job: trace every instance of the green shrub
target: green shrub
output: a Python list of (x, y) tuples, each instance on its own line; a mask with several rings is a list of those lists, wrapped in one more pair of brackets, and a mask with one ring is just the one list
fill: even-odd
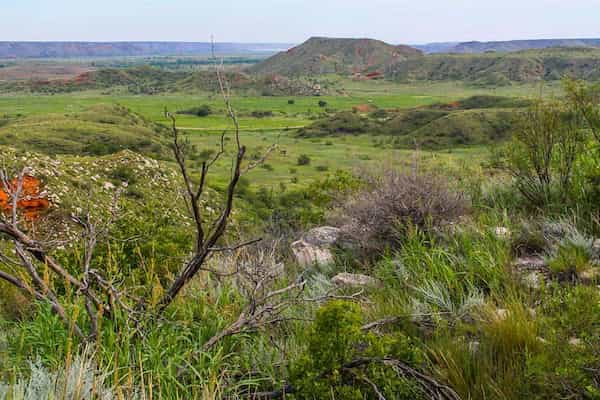
[(569, 199), (572, 193), (574, 172), (576, 164), (585, 147), (588, 140), (587, 132), (582, 129), (581, 119), (569, 104), (539, 100), (529, 110), (523, 118), (521, 125), (509, 147), (508, 156), (508, 168), (515, 179), (516, 187), (532, 206), (543, 206), (556, 201), (564, 202)]
[(297, 163), (299, 166), (305, 166), (310, 164), (311, 160), (309, 156), (305, 154), (301, 154), (298, 158)]
[(329, 104), (325, 101), (321, 100), (318, 102), (318, 106), (322, 108), (324, 108)]
[(261, 110), (257, 111), (253, 111), (251, 112), (251, 116), (255, 118), (262, 118), (271, 117), (273, 116), (273, 112), (269, 110), (265, 111)]
[(549, 267), (552, 273), (564, 279), (570, 280), (576, 277), (578, 273), (582, 272), (590, 267), (592, 258), (591, 245), (591, 241), (580, 240), (579, 241), (568, 238), (561, 242), (554, 256), (549, 263)]
[(109, 177), (114, 180), (120, 182), (126, 182), (130, 185), (136, 184), (137, 180), (137, 175), (135, 171), (130, 167), (126, 165), (120, 165), (114, 169), (109, 173)]
[(204, 117), (208, 116), (212, 114), (212, 110), (210, 106), (208, 105), (202, 105), (202, 106), (190, 108), (185, 110), (177, 111), (177, 114), (190, 115), (194, 115), (200, 117)]
[(391, 338), (380, 338), (372, 334), (365, 333), (361, 330), (362, 318), (360, 307), (355, 304), (342, 301), (333, 301), (320, 308), (308, 338), (308, 347), (305, 354), (290, 367), (291, 384), (294, 389), (293, 398), (298, 399), (324, 400), (333, 398), (344, 400), (376, 398), (377, 394), (373, 389), (374, 384), (388, 398), (399, 399), (423, 399), (422, 394), (415, 382), (396, 375), (392, 369), (379, 364), (367, 365), (365, 369), (357, 368), (355, 372), (346, 366), (360, 357), (373, 357), (396, 356), (409, 365), (417, 363), (421, 356), (409, 339), (402, 335)]

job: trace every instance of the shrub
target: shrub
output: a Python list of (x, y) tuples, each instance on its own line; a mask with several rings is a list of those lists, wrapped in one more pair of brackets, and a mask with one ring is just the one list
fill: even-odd
[(388, 247), (396, 247), (402, 237), (411, 226), (424, 230), (440, 227), (455, 220), (466, 212), (468, 207), (466, 199), (462, 193), (450, 189), (443, 177), (430, 174), (409, 174), (390, 170), (385, 172), (381, 177), (371, 178), (372, 182), (368, 187), (346, 201), (333, 218), (338, 225), (343, 226), (344, 233), (361, 244), (368, 249), (380, 249)]
[(273, 116), (273, 112), (269, 110), (265, 111), (257, 110), (259, 111), (252, 111), (251, 116), (255, 118), (260, 118), (271, 117)]
[(370, 114), (370, 117), (378, 119), (384, 119), (388, 117), (388, 113), (383, 109), (377, 109)]
[(549, 263), (549, 267), (552, 273), (565, 280), (570, 280), (576, 277), (577, 274), (587, 269), (591, 266), (592, 258), (592, 251), (593, 241), (582, 236), (577, 237), (569, 237), (562, 240)]
[(295, 100), (291, 99), (289, 101), (288, 99), (288, 103), (289, 105), (293, 105), (295, 104)]
[(569, 196), (572, 188), (574, 169), (579, 156), (583, 151), (588, 139), (586, 131), (582, 129), (582, 122), (576, 113), (567, 105), (556, 102), (546, 102), (540, 100), (531, 107), (522, 120), (521, 127), (515, 135), (509, 147), (508, 158), (508, 168), (515, 179), (517, 188), (526, 199), (534, 206), (541, 206), (549, 204), (553, 200), (566, 200)]
[(322, 108), (324, 108), (328, 105), (326, 101), (321, 100), (318, 102), (318, 106)]
[(316, 170), (320, 172), (323, 172), (328, 171), (329, 167), (326, 165), (319, 165), (315, 167)]
[(109, 174), (110, 178), (116, 181), (121, 182), (126, 182), (133, 186), (137, 181), (137, 174), (131, 166), (124, 165), (120, 165), (112, 170)]
[(29, 377), (19, 377), (17, 381), (10, 385), (0, 384), (0, 399), (26, 400), (31, 399), (74, 399), (86, 400), (99, 399), (112, 399), (116, 397), (112, 389), (108, 388), (106, 376), (94, 363), (93, 356), (89, 350), (85, 350), (82, 355), (77, 355), (65, 371), (64, 367), (55, 372), (50, 371), (42, 365), (40, 361), (29, 363), (30, 370)]
[(351, 362), (364, 357), (374, 357), (397, 356), (408, 364), (415, 364), (420, 358), (420, 354), (408, 338), (403, 335), (391, 338), (381, 338), (361, 331), (362, 316), (360, 308), (357, 304), (340, 301), (334, 301), (322, 307), (318, 312), (308, 339), (308, 348), (305, 355), (292, 365), (290, 373), (292, 386), (295, 390), (292, 398), (312, 400), (340, 399), (349, 400), (354, 399), (377, 398), (377, 394), (372, 387), (378, 387), (387, 398), (399, 399), (423, 399), (422, 394), (414, 381), (397, 376), (392, 369), (375, 363), (363, 369), (347, 367)]
[(177, 114), (192, 115), (194, 115), (200, 117), (205, 117), (213, 113), (209, 105), (202, 105), (202, 106), (190, 108), (185, 110), (177, 111)]
[(301, 166), (309, 165), (311, 161), (310, 157), (308, 155), (304, 154), (303, 154), (298, 157), (297, 164)]

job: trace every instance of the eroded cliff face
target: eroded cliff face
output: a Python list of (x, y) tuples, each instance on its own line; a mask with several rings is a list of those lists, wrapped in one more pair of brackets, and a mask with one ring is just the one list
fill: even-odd
[[(26, 174), (23, 178), (22, 185), (19, 196), (17, 200), (17, 209), (23, 216), (27, 220), (31, 221), (37, 219), (40, 215), (50, 207), (50, 202), (46, 194), (42, 189), (42, 183), (38, 178)], [(14, 193), (18, 191), (19, 182), (18, 178), (14, 178), (0, 189), (0, 208), (3, 212), (8, 213), (12, 212), (13, 206), (10, 193)]]

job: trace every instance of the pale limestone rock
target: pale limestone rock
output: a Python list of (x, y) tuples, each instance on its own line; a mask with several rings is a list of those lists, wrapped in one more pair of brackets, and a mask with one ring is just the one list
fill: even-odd
[(320, 266), (331, 265), (334, 261), (332, 249), (339, 236), (340, 232), (339, 228), (329, 227), (319, 227), (311, 230), (305, 234), (303, 238), (293, 243), (291, 247), (297, 262), (301, 267)]
[(380, 282), (376, 279), (366, 275), (358, 274), (344, 273), (340, 273), (332, 278), (332, 282), (337, 285), (340, 286), (365, 287), (375, 287), (380, 286)]

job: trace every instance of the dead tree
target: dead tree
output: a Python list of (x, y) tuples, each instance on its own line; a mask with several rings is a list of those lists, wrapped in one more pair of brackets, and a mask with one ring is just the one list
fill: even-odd
[[(225, 234), (230, 220), (236, 188), (242, 175), (264, 162), (268, 154), (274, 150), (275, 146), (271, 146), (260, 159), (255, 162), (244, 165), (246, 153), (246, 147), (241, 144), (240, 133), (240, 128), (236, 113), (232, 105), (229, 85), (221, 71), (222, 66), (216, 68), (216, 74), (220, 91), (224, 102), (227, 114), (233, 125), (233, 140), (235, 147), (230, 176), (220, 214), (216, 219), (210, 221), (203, 210), (201, 204), (202, 200), (206, 193), (207, 178), (211, 168), (225, 153), (225, 141), (226, 131), (221, 136), (219, 150), (212, 159), (205, 161), (201, 164), (199, 179), (195, 181), (188, 169), (186, 156), (188, 143), (177, 128), (175, 116), (165, 110), (166, 117), (170, 119), (173, 152), (183, 180), (187, 206), (194, 221), (195, 233), (195, 239), (193, 255), (178, 274), (171, 285), (157, 304), (157, 311), (159, 315), (169, 306), (182, 290), (199, 271), (206, 270), (204, 266), (207, 260), (216, 252), (224, 250), (217, 245)], [(234, 246), (228, 249), (238, 249), (255, 243), (261, 239), (255, 239)]]

